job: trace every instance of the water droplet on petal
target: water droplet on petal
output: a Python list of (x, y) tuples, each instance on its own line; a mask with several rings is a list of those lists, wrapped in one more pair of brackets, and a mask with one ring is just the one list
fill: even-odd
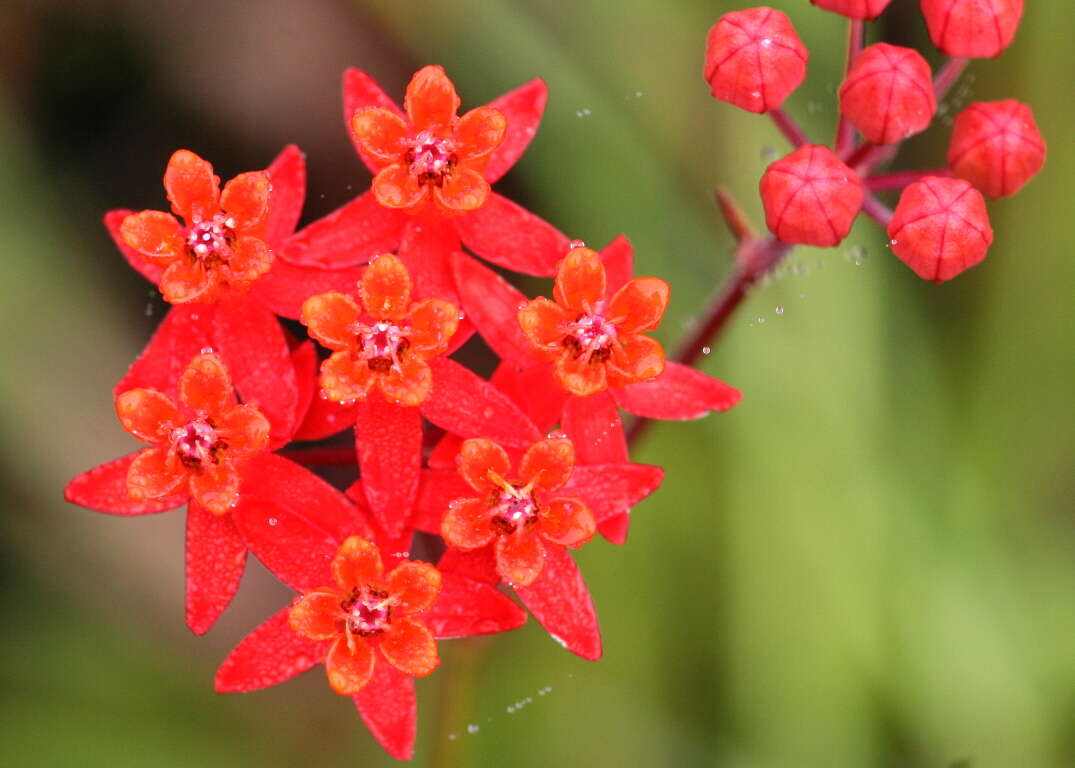
[(215, 353), (212, 347), (204, 347), (200, 349), (199, 353), (203, 355), (210, 355)]
[(268, 518), (267, 522), (269, 526), (273, 527), (277, 526), (279, 522), (277, 518), (273, 517), (269, 517), (271, 518)]
[(570, 241), (569, 246), (572, 249), (577, 248), (581, 248), (586, 247), (584, 240), (575, 239)]

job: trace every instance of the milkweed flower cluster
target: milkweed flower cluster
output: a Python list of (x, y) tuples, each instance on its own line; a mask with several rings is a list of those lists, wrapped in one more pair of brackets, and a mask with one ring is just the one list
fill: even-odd
[[(648, 419), (693, 419), (736, 405), (739, 390), (670, 359), (653, 337), (671, 297), (668, 284), (656, 277), (633, 277), (633, 249), (622, 235), (597, 252), (493, 190), (535, 136), (548, 94), (537, 79), (487, 105), (464, 112), (454, 86), (440, 67), (426, 66), (412, 77), (401, 110), (366, 73), (351, 69), (343, 77), (344, 119), (359, 156), (374, 176), (370, 189), (327, 216), (297, 229), (306, 191), (305, 156), (290, 145), (265, 169), (241, 174), (222, 186), (209, 161), (179, 149), (167, 164), (163, 183), (171, 211), (109, 211), (104, 223), (128, 263), (156, 286), (172, 307), (147, 346), (114, 388), (119, 425), (146, 446), (72, 479), (66, 499), (90, 509), (123, 516), (159, 513), (186, 505), (186, 623), (196, 635), (209, 630), (237, 592), (250, 553), (297, 595), (238, 644), (220, 666), (214, 685), (222, 693), (269, 687), (323, 663), (331, 690), (351, 698), (374, 737), (397, 759), (412, 756), (418, 711), (413, 680), (437, 670), (439, 640), (513, 630), (532, 615), (552, 637), (583, 658), (596, 661), (603, 653), (595, 609), (571, 552), (599, 534), (619, 545), (626, 540), (632, 507), (660, 487), (663, 469), (630, 461), (621, 410)], [(318, 463), (291, 444), (333, 439), (351, 431), (358, 481), (339, 489), (308, 468)], [(500, 361), (488, 380), (453, 359), (453, 353), (478, 333)], [(553, 280), (551, 297), (524, 295), (488, 265)], [(309, 338), (297, 338), (280, 320), (300, 320)], [(437, 562), (410, 560), (414, 548)]]

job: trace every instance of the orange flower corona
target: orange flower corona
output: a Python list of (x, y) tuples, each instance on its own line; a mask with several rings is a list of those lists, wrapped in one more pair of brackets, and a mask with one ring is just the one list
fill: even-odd
[(577, 548), (589, 541), (595, 533), (596, 523), (592, 512), (580, 499), (565, 497), (547, 499), (546, 495), (563, 487), (570, 479), (574, 469), (575, 454), (572, 442), (565, 438), (549, 438), (533, 444), (522, 457), (517, 472), (513, 474), (509, 456), (499, 444), (484, 438), (464, 440), (459, 455), (459, 473), (481, 497), (461, 499), (452, 502), (442, 521), (441, 531), (447, 545), (463, 550), (479, 549), (495, 541), (496, 569), (501, 578), (514, 586), (524, 587), (533, 583), (543, 570), (546, 543)]
[(231, 180), (220, 191), (220, 179), (213, 172), (212, 165), (189, 150), (179, 150), (172, 155), (164, 176), (164, 185), (174, 213), (185, 221), (185, 227), (173, 215), (160, 211), (144, 211), (127, 216), (121, 226), (121, 236), (128, 246), (164, 268), (159, 287), (165, 299), (171, 303), (214, 302), (228, 289), (244, 293), (252, 282), (267, 272), (274, 256), (262, 238), (269, 207), (271, 185), (268, 173), (261, 171), (242, 173)]
[(160, 499), (184, 491), (186, 485), (195, 502), (214, 513), (225, 514), (239, 501), (240, 469), (243, 462), (267, 447), (270, 428), (269, 422), (254, 405), (238, 405), (231, 380), (221, 360), (213, 354), (202, 354), (192, 360), (179, 380), (180, 409), (169, 397), (155, 390), (134, 388), (119, 395), (114, 406), (124, 429), (139, 439), (154, 446), (143, 450), (130, 465), (127, 477), (128, 494), (135, 500)]
[(493, 152), (504, 139), (507, 123), (503, 113), (489, 107), (478, 107), (457, 118), (460, 101), (453, 84), (440, 66), (427, 66), (416, 73), (408, 85), (404, 104), (407, 120), (387, 108), (371, 107), (357, 112), (352, 119), (353, 132), (365, 151), (381, 168), (371, 185), (380, 205), (416, 212), (431, 198), (445, 214), (458, 214), (481, 208), (491, 189), (481, 173)]
[(416, 406), (427, 400), (432, 388), (432, 372), (426, 361), (444, 353), (458, 326), (459, 310), (450, 302), (433, 298), (411, 304), (411, 279), (404, 264), (390, 253), (376, 258), (365, 271), (359, 287), (362, 307), (349, 296), (335, 292), (316, 295), (304, 301), (301, 318), (311, 335), (334, 353), (322, 364), (320, 382), (324, 396), (333, 401), (346, 403), (364, 399), (376, 385), (388, 400), (407, 406)]
[(667, 283), (659, 278), (646, 277), (629, 280), (611, 298), (606, 297), (606, 274), (599, 255), (589, 248), (577, 247), (571, 250), (558, 267), (552, 301), (542, 296), (529, 302), (517, 313), (520, 326), (537, 354), (554, 363), (556, 376), (563, 388), (576, 395), (585, 397), (610, 387), (621, 387), (660, 376), (664, 369), (666, 357), (660, 344), (642, 333), (656, 329), (667, 306), (670, 291)]
[(433, 634), (427, 626), (412, 617), (430, 608), (441, 590), (441, 574), (431, 564), (405, 560), (385, 576), (381, 556), (375, 544), (358, 537), (351, 537), (343, 542), (332, 563), (332, 574), (336, 585), (317, 589), (302, 595), (289, 610), (289, 624), (294, 631), (314, 641), (333, 641), (324, 660), (330, 686), (341, 695), (356, 695), (372, 678), (376, 661), (374, 647), (379, 650), (385, 661), (406, 675), (416, 677), (430, 675), (440, 663)]

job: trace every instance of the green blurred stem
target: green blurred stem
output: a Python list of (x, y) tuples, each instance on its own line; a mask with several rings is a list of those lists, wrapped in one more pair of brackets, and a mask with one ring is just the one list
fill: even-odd
[[(862, 50), (864, 39), (865, 23), (861, 20), (851, 19), (849, 26), (847, 56), (845, 71), (849, 73), (854, 62)], [(834, 145), (836, 154), (842, 157), (853, 149), (855, 137), (855, 128), (842, 112), (838, 124)]]

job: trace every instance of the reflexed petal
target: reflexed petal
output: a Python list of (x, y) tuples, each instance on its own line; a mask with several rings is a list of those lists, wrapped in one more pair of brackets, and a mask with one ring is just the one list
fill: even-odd
[(557, 303), (569, 310), (580, 312), (588, 312), (599, 302), (605, 298), (606, 290), (606, 277), (604, 267), (598, 254), (589, 248), (580, 247), (571, 249), (559, 265), (554, 285), (553, 297)]
[(270, 177), (272, 186), (269, 210), (264, 227), (264, 239), (270, 249), (279, 248), (294, 232), (299, 220), (306, 191), (306, 171), (304, 154), (296, 145), (292, 144), (285, 147), (266, 170)]
[(219, 179), (213, 172), (212, 165), (189, 150), (177, 150), (170, 159), (164, 177), (164, 185), (174, 212), (185, 219), (188, 223), (212, 217), (219, 211)]
[(383, 165), (399, 162), (408, 147), (409, 129), (403, 119), (387, 109), (372, 107), (355, 113), (351, 122), (351, 127), (355, 137), (366, 152)]
[(491, 184), (506, 173), (525, 151), (536, 132), (546, 104), (548, 92), (545, 83), (540, 79), (535, 79), (492, 101), (488, 106), (501, 112), (506, 118), (507, 130), (504, 140), (491, 157), (485, 170), (485, 176)]
[(178, 304), (200, 300), (209, 301), (215, 300), (214, 291), (216, 281), (211, 273), (207, 272), (200, 261), (192, 263), (185, 259), (174, 261), (163, 273), (160, 279), (159, 288), (165, 300), (174, 304)]
[(568, 321), (567, 313), (561, 306), (545, 297), (538, 297), (518, 311), (518, 322), (523, 332), (534, 349), (548, 356), (560, 355), (565, 334), (563, 327)]
[(331, 292), (309, 297), (303, 304), (301, 320), (308, 328), (310, 334), (324, 346), (334, 350), (347, 350), (355, 348), (357, 342), (353, 326), (358, 320), (361, 314), (359, 306), (351, 297), (341, 293)]
[(335, 402), (347, 404), (365, 398), (376, 380), (366, 360), (355, 359), (350, 351), (337, 351), (322, 363), (319, 381), (324, 396)]
[(166, 394), (178, 402), (178, 382), (186, 366), (204, 348), (213, 346), (211, 331), (217, 308), (194, 305), (179, 305), (170, 308), (148, 344), (113, 389), (118, 394), (134, 388), (154, 389)]
[(382, 205), (390, 208), (405, 209), (413, 207), (422, 201), (426, 192), (405, 165), (396, 164), (387, 166), (376, 175), (372, 183), (372, 190), (378, 202)]
[(374, 652), (367, 642), (360, 638), (355, 638), (352, 651), (344, 639), (340, 638), (334, 642), (325, 659), (325, 667), (330, 687), (340, 695), (356, 695), (369, 681), (373, 674), (375, 662)]
[(501, 487), (489, 474), (492, 473), (506, 479), (511, 472), (511, 463), (506, 451), (499, 445), (491, 440), (483, 438), (474, 438), (463, 441), (458, 458), (458, 468), (461, 475), (472, 488), (482, 494)]
[(553, 638), (572, 652), (587, 660), (597, 660), (602, 654), (600, 634), (592, 600), (581, 574), (568, 551), (562, 547), (550, 544), (545, 553), (545, 565), (539, 578), (528, 587), (517, 589), (516, 593), (533, 615)]
[(188, 628), (198, 636), (207, 632), (228, 606), (237, 591), (245, 568), (247, 548), (230, 516), (217, 516), (192, 501), (188, 508), (186, 524), (186, 620)]
[(312, 640), (333, 640), (341, 631), (339, 625), (342, 612), (340, 595), (332, 590), (314, 590), (304, 595), (291, 606), (288, 616), (288, 624), (295, 631)]
[(219, 435), (228, 444), (228, 456), (245, 457), (265, 450), (269, 443), (270, 423), (255, 405), (243, 404), (232, 409), (219, 419), (216, 426)]
[(661, 345), (653, 339), (645, 336), (624, 336), (622, 340), (622, 347), (614, 347), (611, 358), (607, 362), (609, 386), (620, 387), (637, 382), (655, 378), (663, 373), (665, 365), (665, 357)]
[(146, 389), (133, 389), (119, 395), (116, 399), (115, 406), (118, 417), (124, 429), (144, 442), (157, 444), (166, 442), (172, 429), (180, 425), (181, 418), (177, 408), (171, 399), (157, 391)]
[[(190, 496), (183, 487), (178, 493), (155, 500), (134, 500), (128, 494), (128, 471), (132, 462), (140, 454), (136, 453), (116, 459), (94, 468), (73, 478), (64, 489), (65, 500), (96, 511), (118, 515), (138, 515), (164, 512), (186, 504)], [(436, 522), (439, 526), (439, 515)]]
[(464, 114), (455, 126), (454, 135), (458, 147), (457, 152), (460, 158), (467, 160), (473, 160), (485, 158), (503, 142), (507, 127), (507, 121), (504, 115), (495, 109), (488, 107), (479, 107)]
[(574, 548), (581, 546), (592, 538), (596, 530), (596, 524), (593, 514), (581, 500), (572, 498), (556, 498), (548, 502), (541, 510), (539, 523), (542, 534), (548, 539), (558, 544)]
[(187, 407), (215, 418), (222, 416), (235, 406), (237, 400), (231, 379), (220, 357), (214, 354), (200, 354), (192, 360), (184, 371), (179, 382), (179, 393), (181, 402)]
[(514, 587), (527, 587), (537, 579), (543, 568), (545, 557), (545, 548), (536, 532), (532, 531), (497, 537), (495, 548), (498, 574), (509, 584)]
[(517, 308), (527, 303), (526, 297), (498, 274), (465, 253), (455, 252), (451, 258), (455, 281), (468, 317), (496, 354), (515, 365), (526, 365), (534, 362), (533, 353), (519, 325)]
[(468, 499), (457, 499), (449, 504), (441, 523), (441, 535), (449, 546), (465, 550), (477, 549), (488, 545), (496, 535), (491, 522), (492, 514), (488, 504), (484, 499), (472, 498)]
[(358, 711), (367, 727), (378, 742), (390, 755), (398, 760), (409, 760), (413, 759), (417, 716), (417, 698), (413, 679), (406, 676), (387, 663), (376, 663), (372, 680), (353, 700)]
[(344, 71), (342, 82), (342, 104), (345, 129), (362, 160), (372, 173), (376, 174), (381, 165), (366, 152), (352, 130), (352, 119), (357, 112), (371, 107), (383, 108), (403, 118), (403, 112), (369, 75), (355, 68), (350, 68)]
[(633, 247), (627, 237), (621, 234), (600, 251), (602, 259), (606, 272), (606, 290), (614, 293), (630, 280), (633, 273)]
[(394, 368), (378, 379), (381, 391), (387, 401), (397, 406), (408, 407), (416, 407), (427, 401), (434, 386), (433, 374), (428, 364), (415, 355), (405, 354), (402, 359), (399, 369)]
[(702, 418), (710, 411), (725, 411), (736, 405), (742, 398), (742, 394), (738, 389), (695, 369), (669, 360), (663, 373), (653, 380), (635, 383), (612, 391), (612, 395), (619, 406), (632, 413), (645, 418), (682, 420)]
[(256, 236), (263, 234), (264, 224), (269, 212), (269, 205), (272, 186), (269, 174), (263, 171), (254, 171), (240, 174), (228, 181), (224, 187), (220, 200), (221, 208), (235, 220), (234, 229), (241, 234), (252, 234)]
[(386, 660), (399, 671), (411, 677), (422, 677), (430, 674), (438, 667), (440, 662), (433, 633), (422, 623), (416, 620), (407, 618), (394, 619), (382, 638), (379, 647)]
[(155, 260), (144, 255), (128, 245), (124, 239), (122, 232), (122, 225), (125, 220), (136, 212), (125, 209), (116, 209), (106, 213), (103, 220), (106, 229), (118, 249), (130, 266), (156, 286), (159, 282), (164, 267), (158, 262), (167, 262), (168, 259)]
[(273, 261), (273, 255), (268, 246), (263, 240), (255, 237), (242, 237), (237, 242), (234, 250), (224, 268), (230, 279), (235, 282), (252, 282), (267, 272), (271, 268)]
[(360, 287), (361, 300), (367, 312), (375, 319), (398, 321), (405, 316), (410, 306), (411, 288), (411, 280), (405, 265), (393, 254), (382, 254), (374, 259), (364, 271)]
[(598, 363), (590, 363), (583, 358), (573, 359), (565, 355), (557, 359), (555, 366), (555, 374), (561, 386), (569, 392), (580, 397), (586, 397), (606, 389), (608, 385), (606, 366)]
[(163, 448), (148, 448), (137, 455), (130, 465), (127, 474), (127, 482), (128, 496), (137, 501), (152, 499), (162, 499), (178, 491), (188, 476), (186, 469)]
[(539, 276), (555, 276), (558, 265), (570, 248), (570, 241), (565, 235), (540, 217), (493, 191), (480, 208), (460, 217), (453, 223), (466, 246), (479, 256), (509, 270)]
[(398, 251), (405, 224), (410, 217), (404, 212), (384, 207), (377, 200), (372, 192), (367, 191), (334, 211), (309, 224), (277, 247), (277, 256), (296, 265), (334, 270), (368, 263), (371, 258), (381, 253)]
[(400, 615), (411, 615), (424, 612), (430, 607), (439, 594), (442, 580), (439, 571), (429, 563), (421, 562), (404, 562), (388, 574), (387, 581), (389, 596), (396, 599)]
[(365, 539), (352, 535), (342, 543), (332, 563), (333, 578), (342, 590), (347, 591), (356, 588), (362, 588), (369, 584), (381, 581), (383, 574), (383, 567), (380, 552), (375, 544)]
[(451, 81), (440, 66), (429, 65), (418, 71), (407, 86), (404, 107), (414, 128), (419, 131), (446, 127), (454, 120), (460, 104), (460, 100)]
[(452, 211), (464, 212), (476, 210), (484, 204), (490, 193), (489, 183), (476, 171), (465, 166), (458, 166), (444, 180), (441, 186), (434, 188), (434, 196), (441, 205)]
[[(526, 612), (513, 601), (487, 582), (466, 577), (458, 573), (443, 572), (443, 585), (437, 600), (427, 612), (422, 615), (422, 621), (433, 633), (437, 639), (464, 637), (509, 631), (523, 625), (526, 620)], [(491, 550), (484, 550), (489, 556), (489, 562), (493, 562)], [(496, 582), (500, 580), (493, 571), (491, 578)], [(460, 551), (454, 550), (458, 557)]]
[(614, 462), (605, 464), (583, 465), (577, 466), (571, 480), (561, 491), (566, 495), (578, 498), (589, 507), (596, 520), (600, 523), (621, 512), (630, 508), (655, 491), (661, 483), (664, 473), (660, 467), (624, 462)]
[(242, 640), (222, 664), (215, 677), (215, 689), (218, 693), (243, 692), (263, 688), (283, 682), (311, 668), (322, 660), (324, 653), (319, 643), (309, 640), (292, 630), (288, 625), (288, 609), (283, 609), (259, 626)]
[(646, 277), (631, 280), (614, 294), (609, 305), (609, 314), (619, 331), (630, 333), (641, 333), (657, 328), (668, 304), (670, 288), (666, 282), (658, 278)]
[(226, 514), (238, 503), (241, 477), (233, 462), (225, 460), (218, 464), (203, 465), (200, 473), (195, 472), (190, 475), (190, 488), (192, 496), (197, 502), (214, 514)]
[(528, 448), (520, 463), (519, 470), (520, 479), (524, 484), (531, 485), (536, 492), (550, 492), (563, 486), (570, 478), (574, 467), (575, 451), (571, 440), (564, 438), (548, 438), (537, 442)]
[(412, 515), (421, 475), (423, 432), (421, 415), (417, 408), (400, 407), (379, 396), (371, 396), (355, 407), (355, 443), (362, 479), (362, 487), (372, 515), (390, 538), (397, 538), (403, 534)]
[(427, 359), (443, 354), (448, 349), (449, 341), (458, 328), (460, 311), (455, 305), (447, 301), (436, 299), (428, 299), (414, 305), (408, 314), (412, 331), (409, 337), (411, 349)]
[(628, 458), (628, 450), (622, 422), (616, 405), (609, 393), (583, 398), (569, 397), (563, 407), (560, 423), (562, 432), (573, 442), (576, 452), (576, 464), (596, 464), (626, 462)]
[(163, 260), (164, 263), (184, 253), (185, 245), (180, 229), (180, 224), (173, 215), (159, 211), (147, 210), (124, 217), (120, 231), (123, 242), (144, 256)]

